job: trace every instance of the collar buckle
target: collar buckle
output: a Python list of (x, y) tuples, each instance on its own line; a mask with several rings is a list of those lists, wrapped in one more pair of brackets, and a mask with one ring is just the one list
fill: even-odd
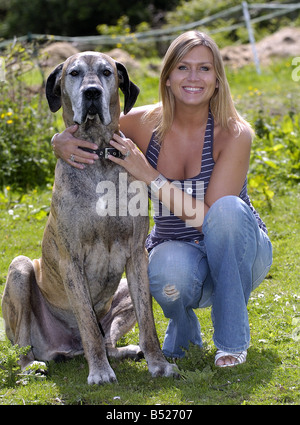
[(108, 147), (100, 149), (94, 150), (88, 148), (82, 147), (79, 148), (85, 151), (98, 155), (100, 159), (107, 159), (109, 154), (110, 155), (111, 155), (118, 158), (122, 158), (123, 156), (120, 151), (112, 147)]

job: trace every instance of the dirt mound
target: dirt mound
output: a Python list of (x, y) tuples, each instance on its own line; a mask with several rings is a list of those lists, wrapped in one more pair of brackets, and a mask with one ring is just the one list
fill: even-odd
[(132, 58), (132, 56), (127, 52), (121, 49), (117, 48), (105, 53), (108, 55), (118, 62), (122, 63), (127, 69), (130, 73), (133, 69), (138, 69), (139, 67), (139, 62)]
[[(68, 57), (81, 51), (79, 50), (70, 43), (66, 42), (55, 42), (41, 50), (41, 54), (42, 56), (41, 65), (46, 68), (53, 68), (59, 64), (65, 61)], [(129, 71), (139, 68), (139, 63), (135, 60), (134, 60), (130, 54), (123, 50), (118, 48), (117, 48), (105, 53), (107, 54), (117, 61), (125, 65)]]
[[(268, 64), (274, 57), (281, 58), (295, 56), (300, 56), (300, 28), (284, 28), (256, 43), (256, 48), (258, 57), (261, 64)], [(244, 44), (246, 45), (234, 46), (228, 46), (221, 50), (221, 52), (225, 65), (238, 68), (254, 62), (252, 49), (250, 44)]]
[[(256, 43), (256, 48), (260, 63), (268, 65), (274, 57), (280, 58), (296, 56), (300, 56), (300, 28), (284, 28)], [(48, 68), (52, 68), (64, 61), (70, 56), (80, 51), (70, 43), (66, 42), (57, 42), (48, 46), (42, 50), (43, 57), (42, 66)], [(228, 46), (222, 49), (221, 52), (225, 65), (232, 67), (239, 68), (254, 62), (252, 49), (250, 43), (238, 46)], [(125, 65), (129, 71), (139, 68), (139, 62), (133, 58), (129, 53), (121, 49), (116, 48), (106, 53), (112, 57)]]
[(52, 68), (63, 62), (70, 56), (79, 52), (80, 51), (71, 44), (67, 42), (55, 42), (41, 50), (42, 60), (42, 67)]

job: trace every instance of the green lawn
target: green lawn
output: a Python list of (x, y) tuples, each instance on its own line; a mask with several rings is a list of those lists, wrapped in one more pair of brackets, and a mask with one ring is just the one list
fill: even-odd
[[(47, 378), (17, 376), (16, 363), (17, 353), (9, 345), (5, 338), (1, 321), (0, 388), (0, 404), (40, 404), (67, 404), (132, 405), (136, 404), (197, 405), (287, 405), (300, 403), (300, 293), (299, 289), (300, 273), (299, 251), (300, 209), (299, 185), (288, 183), (285, 170), (288, 156), (292, 153), (282, 150), (282, 156), (278, 160), (282, 169), (282, 179), (279, 172), (269, 174), (266, 164), (263, 169), (266, 173), (267, 182), (273, 193), (271, 200), (252, 187), (251, 196), (268, 228), (274, 251), (274, 263), (266, 279), (252, 295), (249, 302), (249, 315), (252, 339), (246, 364), (233, 368), (217, 368), (213, 365), (215, 350), (212, 341), (212, 326), (209, 309), (197, 310), (206, 346), (201, 350), (193, 346), (185, 358), (177, 362), (181, 375), (181, 379), (161, 378), (153, 379), (148, 372), (145, 360), (136, 363), (130, 360), (112, 362), (119, 383), (99, 387), (87, 385), (88, 367), (83, 356), (65, 363), (49, 363)], [(34, 258), (39, 257), (43, 232), (51, 197), (51, 189), (38, 189), (21, 195), (11, 194), (10, 188), (5, 188), (0, 194), (0, 291), (3, 291), (8, 265), (15, 256), (21, 254)], [(299, 113), (299, 106), (291, 100), (299, 98), (300, 84), (290, 80), (291, 68), (276, 65), (265, 70), (262, 76), (255, 75), (255, 71), (247, 70), (231, 73), (229, 77), (234, 97), (241, 110), (248, 115), (250, 120), (257, 118), (257, 108), (262, 107), (264, 117), (280, 112), (282, 116), (292, 110)], [(154, 301), (154, 313), (159, 338), (162, 343), (167, 322), (158, 306)], [(134, 328), (120, 343), (138, 343), (138, 329)], [(154, 87), (157, 80), (154, 76), (149, 78), (146, 83)], [(152, 102), (155, 97), (155, 89), (147, 87)]]
[[(263, 216), (268, 226), (274, 249), (274, 262), (268, 277), (252, 295), (249, 304), (249, 315), (251, 326), (252, 343), (248, 353), (247, 363), (231, 369), (221, 369), (213, 366), (215, 349), (212, 343), (212, 327), (209, 309), (197, 311), (201, 324), (205, 346), (203, 350), (193, 347), (186, 358), (177, 362), (182, 374), (181, 379), (177, 380), (166, 378), (153, 379), (147, 371), (147, 366), (144, 360), (138, 363), (132, 361), (112, 362), (118, 378), (118, 384), (89, 387), (86, 382), (88, 371), (84, 357), (79, 357), (66, 363), (50, 363), (47, 379), (36, 378), (11, 386), (0, 384), (0, 403), (9, 404), (178, 404), (300, 404), (300, 362), (299, 352), (300, 330), (300, 319), (299, 308), (300, 304), (299, 281), (300, 274), (299, 255), (300, 247), (299, 234), (300, 226), (299, 193), (294, 189), (283, 196), (275, 197), (273, 209), (263, 211)], [(11, 258), (21, 253), (33, 257), (38, 257), (40, 253), (40, 243), (45, 222), (41, 208), (50, 198), (50, 193), (46, 191), (28, 197), (12, 216), (11, 210), (2, 210), (1, 219), (1, 283), (4, 283), (7, 268)], [(158, 305), (154, 303), (155, 319), (161, 343), (167, 323)], [(120, 343), (137, 343), (138, 338), (137, 328), (125, 337)], [(7, 349), (7, 343), (2, 341), (4, 353)]]

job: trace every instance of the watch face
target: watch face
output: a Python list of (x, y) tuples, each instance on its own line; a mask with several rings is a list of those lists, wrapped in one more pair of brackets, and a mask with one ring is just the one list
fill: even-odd
[(160, 175), (154, 180), (154, 182), (155, 186), (159, 188), (162, 187), (167, 180), (164, 176)]
[(155, 179), (155, 180), (151, 182), (151, 189), (155, 192), (156, 192), (165, 184), (167, 180), (164, 176), (160, 175)]

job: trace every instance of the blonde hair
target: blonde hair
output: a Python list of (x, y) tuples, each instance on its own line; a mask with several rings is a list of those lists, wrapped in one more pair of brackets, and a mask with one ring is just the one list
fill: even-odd
[(166, 85), (169, 76), (176, 66), (191, 49), (197, 46), (206, 46), (211, 50), (213, 57), (213, 62), (218, 84), (210, 101), (210, 108), (215, 121), (218, 124), (223, 128), (228, 130), (233, 128), (239, 133), (245, 125), (253, 132), (249, 123), (242, 118), (236, 110), (231, 95), (229, 85), (227, 79), (221, 54), (215, 42), (207, 34), (197, 31), (188, 31), (179, 36), (172, 42), (167, 51), (164, 58), (160, 77), (159, 90), (161, 103), (153, 109), (146, 113), (147, 118), (152, 118), (156, 124), (156, 132), (158, 141), (162, 142), (166, 134), (169, 130), (173, 122), (175, 106), (175, 99), (170, 87)]

